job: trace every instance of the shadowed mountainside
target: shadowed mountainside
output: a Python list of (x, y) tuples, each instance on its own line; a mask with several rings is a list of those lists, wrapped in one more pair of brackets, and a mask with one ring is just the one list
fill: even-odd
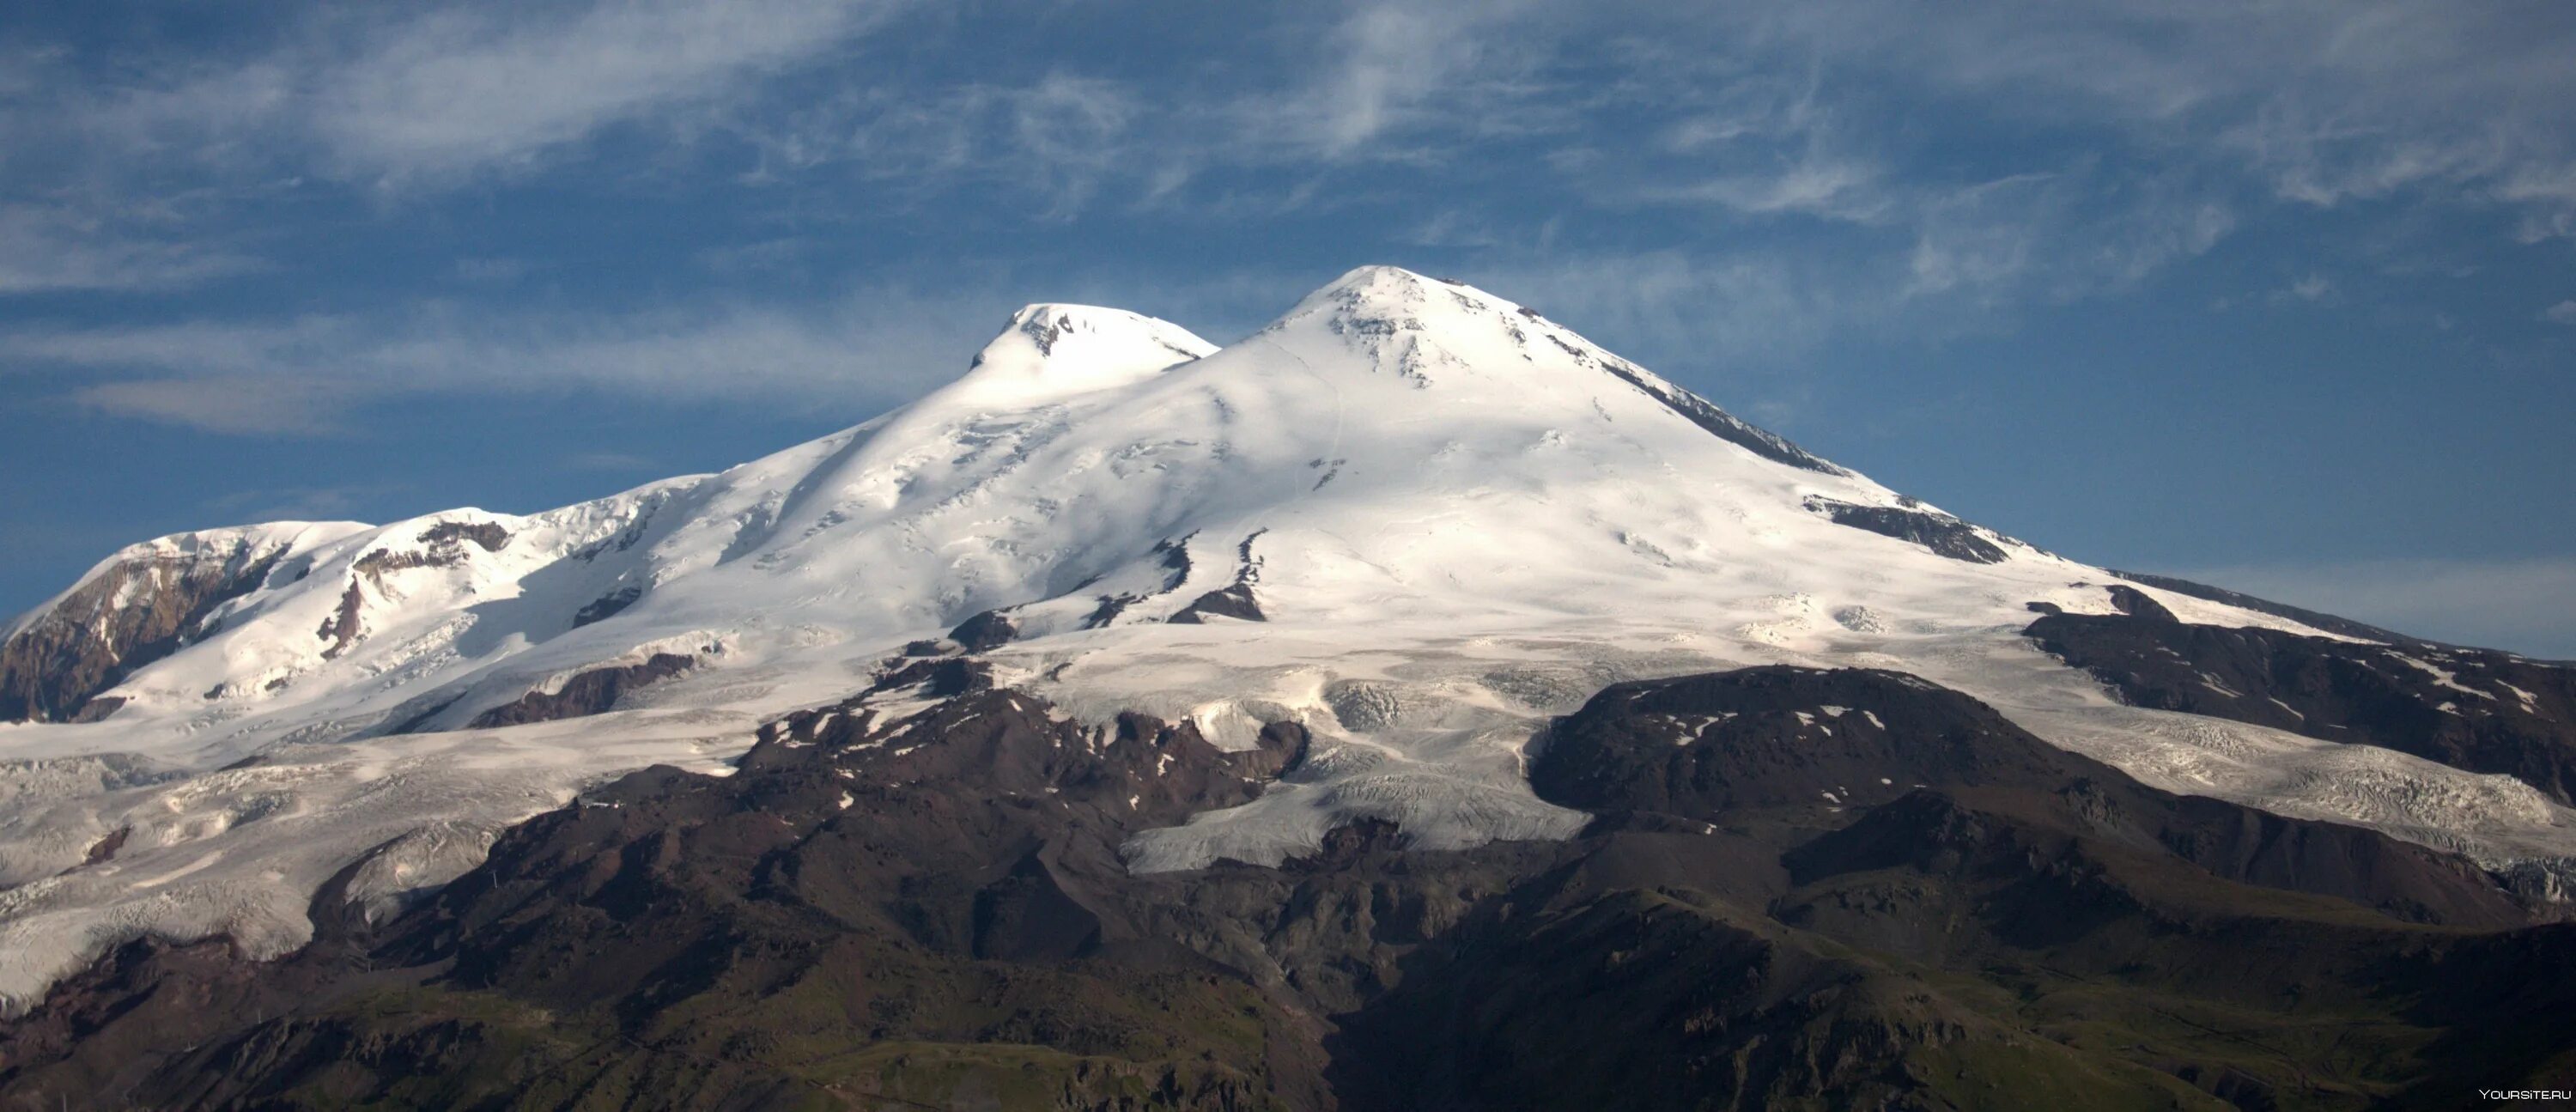
[(2567, 1078), (2576, 1062), (2549, 1019), (2576, 1004), (2576, 941), (2465, 861), (2360, 830), (2168, 795), (2032, 738), (1975, 701), (1895, 672), (1770, 668), (1613, 686), (1555, 724), (1531, 769), (1542, 795), (1599, 816), (1577, 840), (1414, 852), (1390, 823), (1349, 824), (1306, 860), (1131, 877), (1118, 854), (1130, 834), (1253, 797), (1269, 779), (1300, 775), (1305, 732), (1278, 723), (1245, 752), (1219, 751), (1192, 728), (1131, 715), (1102, 730), (1057, 720), (1040, 700), (992, 686), (976, 660), (902, 661), (873, 685), (938, 699), (902, 719), (856, 701), (774, 723), (729, 778), (647, 769), (509, 832), (482, 866), (391, 921), (371, 925), (325, 890), (313, 946), (277, 964), (243, 963), (218, 944), (124, 946), (0, 1031), (0, 1094), (8, 1107), (297, 1108), (2350, 1108), (2458, 1106), (2480, 1085)]

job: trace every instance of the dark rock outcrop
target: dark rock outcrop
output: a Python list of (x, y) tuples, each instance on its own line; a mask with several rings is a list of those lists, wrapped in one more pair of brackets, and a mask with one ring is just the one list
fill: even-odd
[[(112, 562), (0, 642), (0, 721), (76, 721), (94, 698), (135, 671), (204, 636), (217, 609), (261, 586), (282, 561), (283, 551), (229, 543), (170, 553), (147, 549)], [(99, 709), (98, 717), (116, 708), (112, 702)]]
[(2151, 622), (2173, 623), (2180, 621), (2169, 609), (2146, 594), (2124, 584), (2113, 584), (2107, 590), (2112, 607), (2119, 613)]
[(1237, 546), (1238, 557), (1234, 579), (1228, 586), (1204, 593), (1166, 620), (1172, 624), (1203, 624), (1206, 617), (1221, 616), (1250, 621), (1267, 621), (1253, 588), (1258, 584), (1262, 562), (1253, 552), (1254, 544), (1267, 530), (1259, 529), (1244, 537)]
[(2229, 590), (2178, 578), (2112, 569), (2113, 574), (2134, 582), (2184, 595), (2285, 618), (2328, 633), (2391, 644), (2436, 645), (2436, 643), (2333, 615), (2267, 600)]
[(1219, 616), (1251, 621), (1265, 621), (1265, 617), (1249, 585), (1238, 583), (1201, 595), (1167, 620), (1176, 624), (1203, 624), (1206, 617)]
[(1611, 686), (1554, 725), (1530, 769), (1531, 786), (1545, 799), (1592, 812), (1645, 811), (1697, 819), (1747, 809), (1827, 806), (1851, 808), (1894, 800), (1920, 785), (1971, 786), (1993, 783), (2048, 788), (2101, 768), (2034, 738), (1979, 702), (1899, 672), (1773, 667)]
[(1811, 495), (1805, 501), (1806, 508), (1829, 518), (1833, 522), (1920, 545), (1944, 557), (1974, 563), (1999, 563), (2008, 555), (1975, 526), (1957, 518), (1920, 508), (1865, 506)]
[(2154, 613), (2042, 616), (2024, 630), (2041, 649), (2094, 675), (2132, 705), (2243, 721), (2332, 741), (2376, 745), (2477, 772), (2510, 774), (2564, 803), (2576, 799), (2576, 667), (2543, 663), (2496, 651), (2359, 643), (2270, 630), (2178, 623), (2159, 606)]
[(86, 701), (70, 716), (69, 721), (76, 723), (87, 723), (105, 720), (129, 701), (122, 696), (95, 696)]
[[(415, 539), (426, 547), (418, 550), (372, 549), (351, 562), (348, 582), (334, 611), (315, 632), (318, 638), (329, 643), (322, 652), (325, 659), (338, 657), (366, 636), (363, 619), (367, 585), (383, 592), (387, 575), (415, 569), (456, 567), (472, 558), (465, 546), (469, 543), (490, 553), (505, 547), (511, 536), (497, 523), (440, 522), (421, 532)], [(574, 625), (586, 624), (582, 616), (605, 604), (609, 609), (588, 620), (604, 617), (624, 607), (611, 596), (591, 603), (575, 616)]]
[(470, 541), (488, 552), (499, 552), (509, 541), (510, 535), (504, 527), (494, 522), (441, 522), (422, 532), (418, 538), (420, 542), (436, 546), (446, 546)]
[(614, 707), (620, 697), (638, 688), (685, 673), (697, 664), (693, 656), (657, 652), (641, 663), (588, 670), (567, 678), (555, 692), (531, 691), (512, 702), (483, 711), (470, 721), (469, 728), (491, 728), (599, 714)]
[(949, 632), (948, 637), (968, 653), (986, 652), (1008, 643), (1018, 634), (1016, 624), (1000, 610), (985, 610), (974, 615), (959, 624)]
[(619, 587), (584, 605), (576, 612), (571, 623), (572, 628), (578, 628), (612, 617), (628, 608), (642, 597), (643, 591), (640, 586), (630, 584)]
[(346, 586), (333, 612), (316, 631), (317, 638), (330, 643), (322, 650), (325, 658), (335, 658), (357, 642), (362, 636), (362, 615), (365, 598), (360, 585), (354, 577)]
[[(59, 986), (42, 1008), (0, 1026), (0, 1106), (106, 1105), (184, 1109), (333, 1107), (1513, 1109), (2409, 1106), (2456, 1101), (2469, 1087), (2560, 1083), (2569, 1065), (2553, 1022), (2576, 1003), (2576, 936), (2539, 923), (2459, 861), (2367, 833), (2158, 794), (2027, 737), (1972, 700), (1896, 673), (1765, 670), (1614, 687), (1556, 726), (1533, 783), (1604, 818), (1574, 841), (1432, 852), (1380, 819), (1341, 825), (1317, 852), (1270, 870), (1227, 861), (1196, 873), (1129, 875), (1117, 852), (1131, 834), (1252, 798), (1298, 758), (1305, 731), (1275, 722), (1251, 752), (1225, 753), (1182, 724), (1131, 714), (1099, 727), (1063, 720), (970, 656), (891, 660), (865, 693), (770, 725), (728, 778), (647, 769), (507, 832), (482, 866), (390, 921), (372, 925), (318, 894), (316, 945), (278, 964), (246, 964), (216, 944), (127, 946)], [(1831, 803), (1801, 793), (1866, 768), (1920, 780)], [(1552, 765), (1578, 757), (1614, 768), (1603, 778)]]
[[(1934, 794), (1947, 814), (1971, 804), (2029, 830), (2181, 860), (2228, 881), (2346, 899), (2400, 919), (2493, 927), (2525, 921), (2527, 909), (2467, 861), (2356, 827), (2282, 817), (2213, 799), (2177, 796), (2139, 784), (2110, 766), (2051, 746), (1972, 698), (1901, 673), (1857, 669), (1817, 670), (1776, 666), (1685, 678), (1614, 685), (1556, 724), (1531, 770), (1531, 783), (1544, 799), (1613, 816), (1635, 811), (1709, 823), (1762, 810), (1789, 809), (1798, 821), (1838, 826), (1826, 816), (1872, 807), (1871, 816), (1834, 837), (1849, 839), (1890, 815), (1914, 814)], [(1917, 832), (1890, 839), (1911, 853), (1939, 852)]]
[(84, 856), (83, 866), (98, 865), (112, 860), (131, 835), (133, 829), (129, 826), (120, 826), (89, 847)]

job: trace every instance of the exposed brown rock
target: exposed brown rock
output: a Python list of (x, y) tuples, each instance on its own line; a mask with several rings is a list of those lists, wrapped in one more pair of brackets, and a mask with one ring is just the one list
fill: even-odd
[(2008, 555), (1975, 526), (1960, 519), (1922, 508), (1865, 506), (1812, 495), (1804, 500), (1806, 508), (1839, 524), (1918, 544), (1941, 556), (1972, 563), (1999, 563)]
[(2117, 615), (2056, 614), (2040, 617), (2024, 630), (2041, 649), (2092, 674), (2133, 705), (2248, 722), (2331, 741), (2381, 746), (2475, 772), (2508, 774), (2564, 803), (2576, 801), (2576, 667), (2535, 661), (2493, 650), (2456, 649), (2419, 642), (2398, 647), (2311, 637), (2265, 628), (2236, 628), (2181, 623), (2142, 594), (2114, 587), (2114, 599), (2151, 607)]
[(128, 702), (126, 698), (118, 696), (101, 696), (90, 699), (71, 715), (70, 721), (77, 723), (89, 723), (105, 720)]
[(421, 542), (436, 545), (450, 545), (460, 541), (471, 541), (488, 552), (498, 552), (510, 541), (510, 535), (499, 523), (489, 522), (469, 523), (457, 522), (441, 522), (422, 532), (418, 538)]
[(969, 653), (986, 652), (1009, 642), (1017, 633), (1016, 624), (1000, 610), (985, 610), (970, 617), (950, 631), (947, 637)]
[(1250, 621), (1265, 621), (1265, 616), (1248, 585), (1237, 584), (1205, 593), (1171, 616), (1168, 621), (1175, 624), (1202, 624), (1207, 616), (1221, 616)]
[(2107, 765), (2050, 745), (1973, 699), (1899, 673), (1858, 669), (1818, 670), (1773, 665), (1711, 675), (1615, 685), (1557, 724), (1531, 770), (1531, 784), (1546, 798), (1597, 812), (1645, 811), (1707, 822), (1750, 811), (1784, 810), (1821, 825), (1868, 807), (1871, 817), (1797, 852), (1811, 854), (1885, 824), (1894, 853), (1934, 854), (1942, 843), (1921, 808), (1970, 809), (2068, 843), (2144, 846), (2230, 881), (2346, 899), (2399, 919), (2495, 927), (2528, 922), (2530, 911), (2467, 860), (2350, 826), (2283, 817), (2204, 797), (2182, 797), (2143, 786)]
[[(1950, 1108), (2442, 1105), (2477, 1086), (2554, 1086), (2568, 1067), (2554, 1020), (2576, 1003), (2576, 934), (2564, 925), (2448, 920), (2370, 904), (2367, 886), (2417, 874), (2418, 852), (2362, 830), (2259, 820), (2226, 803), (2161, 797), (1993, 733), (1985, 707), (1906, 676), (1777, 670), (1612, 688), (1558, 727), (1545, 760), (1586, 752), (1621, 771), (1574, 783), (1605, 820), (1572, 841), (1426, 852), (1382, 819), (1349, 822), (1289, 866), (1131, 876), (1116, 851), (1131, 834), (1254, 797), (1303, 732), (1279, 723), (1254, 753), (1219, 752), (1190, 727), (1130, 713), (1105, 730), (1063, 720), (968, 657), (894, 661), (866, 694), (771, 725), (728, 778), (647, 769), (507, 832), (482, 866), (391, 921), (373, 926), (317, 895), (315, 947), (266, 967), (209, 948), (127, 947), (62, 985), (36, 1013), (0, 1025), (0, 1107), (89, 1103), (174, 1109), (355, 1107), (1378, 1109)], [(1820, 696), (1893, 734), (1806, 757), (1767, 742)], [(1845, 808), (1794, 796), (1845, 762), (1898, 762), (1924, 785)], [(868, 695), (954, 693), (902, 722), (879, 722)], [(2493, 906), (2468, 869), (2444, 907)], [(1720, 709), (1740, 735), (1675, 738)], [(1664, 754), (1707, 748), (1655, 775)]]
[(1259, 579), (1261, 563), (1253, 554), (1253, 545), (1267, 529), (1259, 529), (1246, 536), (1238, 545), (1238, 561), (1234, 580), (1226, 587), (1204, 593), (1167, 619), (1172, 624), (1203, 624), (1205, 616), (1221, 616), (1250, 621), (1265, 621), (1266, 617), (1259, 604), (1253, 590)]
[(490, 728), (584, 716), (609, 711), (626, 692), (684, 673), (695, 665), (695, 658), (680, 654), (654, 653), (644, 663), (588, 670), (568, 678), (556, 692), (530, 691), (513, 702), (484, 711), (471, 720), (468, 728)]
[(346, 587), (334, 612), (316, 631), (319, 639), (330, 642), (322, 654), (326, 659), (338, 657), (361, 637), (361, 617), (364, 598), (360, 584), (353, 578)]
[[(236, 545), (222, 550), (176, 555), (149, 552), (117, 562), (94, 576), (0, 643), (0, 721), (73, 721), (92, 699), (138, 669), (201, 637), (215, 609), (261, 585), (283, 556)], [(113, 703), (96, 713), (101, 716), (114, 709)]]
[(132, 833), (131, 827), (119, 827), (92, 845), (85, 853), (83, 866), (91, 866), (110, 861), (126, 842)]
[(618, 588), (583, 606), (575, 615), (572, 621), (572, 628), (578, 628), (614, 616), (630, 606), (642, 597), (643, 591), (639, 586), (627, 585)]

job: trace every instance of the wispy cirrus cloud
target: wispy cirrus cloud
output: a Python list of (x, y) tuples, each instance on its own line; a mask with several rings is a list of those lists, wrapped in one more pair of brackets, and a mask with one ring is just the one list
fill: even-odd
[(1000, 319), (999, 302), (917, 296), (901, 289), (873, 288), (792, 307), (692, 307), (604, 316), (545, 311), (461, 313), (442, 307), (397, 314), (318, 315), (272, 322), (205, 321), (121, 327), (26, 329), (0, 334), (0, 362), (27, 378), (74, 376), (67, 400), (84, 408), (158, 423), (248, 435), (330, 435), (348, 431), (351, 414), (377, 402), (426, 393), (533, 394), (585, 390), (663, 404), (834, 402), (859, 410), (898, 401), (959, 372), (975, 345)]
[[(394, 209), (482, 182), (601, 172), (597, 157), (678, 173), (729, 203), (808, 195), (807, 211), (978, 209), (976, 217), (1039, 227), (1094, 217), (1219, 225), (1338, 207), (1399, 210), (1400, 226), (1370, 240), (1489, 254), (1496, 269), (1585, 271), (1588, 259), (1643, 258), (1644, 270), (1616, 278), (1654, 303), (1682, 289), (1780, 307), (1760, 340), (1709, 312), (1703, 338), (1760, 346), (1877, 316), (1993, 313), (2120, 292), (2215, 246), (2273, 206), (2337, 206), (2365, 197), (2515, 214), (2518, 235), (2558, 235), (2576, 215), (2576, 78), (2554, 65), (2576, 33), (2538, 7), (2470, 14), (2424, 1), (2058, 5), (2027, 0), (1938, 14), (1899, 0), (1732, 4), (1401, 1), (1283, 10), (1221, 66), (1138, 66), (1099, 56), (998, 56), (960, 67), (920, 59), (972, 47), (969, 16), (928, 17), (904, 0), (635, 0), (627, 3), (443, 4), (426, 10), (316, 9), (286, 30), (221, 52), (107, 74), (60, 51), (31, 53), (0, 90), (0, 137), (22, 150), (0, 192), (0, 290), (171, 289), (261, 266), (222, 217), (222, 197), (291, 182), (358, 192)], [(592, 352), (643, 367), (691, 350), (699, 333), (615, 313), (568, 324), (587, 341), (520, 344), (550, 382), (600, 382)], [(354, 376), (399, 360), (386, 340), (341, 344), (342, 363), (312, 358), (274, 322), (235, 322), (215, 346), (268, 337), (253, 377)], [(1675, 243), (1606, 242), (1568, 256), (1542, 242), (1567, 221), (1641, 214), (1677, 222)], [(742, 282), (809, 255), (805, 240), (777, 233), (696, 254), (705, 275)], [(213, 199), (152, 220), (130, 215), (176, 182)], [(1495, 212), (1497, 174), (1513, 198), (1558, 210), (1543, 228)], [(378, 313), (352, 333), (435, 331), (419, 314)], [(100, 394), (105, 407), (144, 413), (141, 387), (122, 380)], [(686, 391), (693, 378), (628, 373), (621, 388)], [(473, 330), (454, 329), (418, 351), (461, 351)], [(13, 351), (63, 343), (63, 330), (37, 327)], [(756, 346), (797, 333), (773, 321), (741, 339)], [(691, 153), (731, 145), (721, 173)], [(487, 281), (503, 272), (466, 261), (454, 272)], [(430, 381), (502, 381), (440, 371)], [(1407, 195), (1439, 203), (1402, 213)], [(1784, 250), (1784, 228), (1812, 244)]]
[(65, 206), (0, 202), (0, 294), (77, 290), (147, 290), (176, 288), (261, 268), (263, 262), (232, 247), (171, 238), (164, 232), (104, 213), (86, 213)]
[(163, 164), (264, 171), (281, 167), (372, 183), (451, 183), (483, 171), (515, 167), (611, 127), (746, 93), (786, 69), (820, 58), (905, 10), (903, 0), (638, 0), (626, 3), (513, 5), (450, 3), (429, 8), (335, 13), (319, 8), (271, 42), (227, 55), (173, 58), (166, 67), (102, 72), (57, 51), (31, 57), (43, 76), (16, 93), (6, 125), (19, 135), (51, 133), (91, 156), (83, 169), (96, 173), (100, 159), (147, 157)]
[(2031, 0), (1933, 12), (1895, 0), (1821, 0), (1730, 9), (1739, 25), (1922, 89), (1970, 99), (1991, 114), (2118, 133), (2150, 155), (2233, 164), (2280, 198), (2320, 206), (2413, 193), (2436, 199), (2523, 206), (2545, 221), (2563, 216), (2576, 194), (2576, 74), (2564, 61), (2576, 41), (2576, 19), (2562, 6), (2527, 1), (2465, 8), (2432, 0), (2305, 0), (2259, 5), (2208, 2), (2057, 5)]
[(309, 132), (347, 172), (396, 178), (454, 176), (506, 164), (587, 137), (601, 129), (684, 104), (723, 98), (786, 68), (821, 56), (901, 10), (899, 0), (649, 0), (560, 11), (512, 6), (435, 11), (364, 35), (357, 51), (313, 66)]
[[(58, 52), (30, 56), (16, 87), (0, 87), (0, 139), (66, 154), (18, 162), (20, 175), (107, 196), (159, 190), (172, 173), (239, 188), (251, 180), (316, 180), (417, 193), (577, 161), (611, 135), (640, 140), (626, 157), (647, 162), (718, 136), (756, 152), (745, 183), (855, 180), (925, 201), (984, 186), (1026, 197), (1026, 218), (1062, 221), (1111, 201), (1186, 219), (1350, 201), (1327, 182), (1368, 166), (1415, 166), (1421, 189), (1442, 190), (1514, 164), (1519, 189), (1552, 193), (1576, 212), (1645, 204), (1699, 208), (1737, 223), (1803, 218), (1878, 229), (1881, 249), (1853, 264), (1912, 276), (1911, 293), (1972, 289), (2007, 302), (2087, 268), (2107, 287), (2206, 248), (2245, 220), (2252, 197), (2312, 206), (2398, 196), (2513, 211), (2526, 238), (2565, 234), (2576, 213), (2576, 82), (2560, 64), (2576, 34), (2544, 5), (2471, 12), (2427, 1), (2055, 5), (2025, 1), (1938, 14), (1899, 0), (1743, 4), (1356, 3), (1285, 14), (1241, 51), (1302, 63), (1149, 71), (1077, 60), (922, 70), (916, 38), (960, 33), (961, 19), (914, 19), (904, 52), (871, 52), (879, 34), (917, 11), (904, 0), (640, 0), (316, 13), (259, 46), (102, 77)], [(16, 236), (35, 248), (6, 288), (154, 288), (216, 277), (249, 261), (200, 237), (122, 235), (96, 212), (57, 213), (39, 229), (23, 195)], [(1959, 159), (1945, 145), (1964, 126), (1989, 130), (2000, 121), (2038, 141), (2016, 154)], [(2061, 231), (2106, 227), (2120, 234), (2066, 247)], [(2039, 197), (2037, 210), (1989, 202), (1999, 194)], [(2014, 236), (2033, 211), (2063, 223)]]
[(458, 186), (495, 173), (526, 173), (547, 159), (626, 126), (666, 133), (691, 110), (750, 95), (779, 73), (824, 57), (906, 10), (903, 0), (639, 0), (625, 3), (508, 5), (459, 3), (421, 9), (314, 10), (258, 44), (214, 53), (173, 53), (147, 64), (55, 48), (23, 49), (4, 59), (12, 79), (0, 82), (0, 144), (10, 149), (0, 177), (0, 294), (69, 290), (152, 290), (178, 288), (270, 265), (242, 245), (235, 218), (265, 194), (328, 182), (365, 190), (417, 191)]
[(2312, 305), (2331, 303), (2339, 298), (2340, 292), (2336, 283), (2322, 273), (2310, 272), (2295, 279), (2269, 295), (2269, 300), (2275, 304), (2303, 303)]

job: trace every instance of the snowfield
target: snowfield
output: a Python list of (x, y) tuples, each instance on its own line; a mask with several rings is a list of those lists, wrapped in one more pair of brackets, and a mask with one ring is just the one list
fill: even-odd
[[(277, 559), (262, 585), (222, 606), (207, 633), (107, 692), (126, 701), (97, 723), (0, 725), (0, 987), (0, 1007), (23, 1008), (52, 982), (123, 939), (228, 934), (251, 955), (281, 955), (308, 939), (313, 892), (353, 865), (349, 894), (379, 912), (474, 865), (495, 832), (612, 775), (658, 763), (720, 773), (766, 719), (848, 698), (889, 655), (997, 609), (1017, 635), (987, 654), (1003, 681), (1092, 723), (1129, 709), (1196, 723), (1222, 746), (1247, 747), (1263, 723), (1293, 718), (1316, 734), (1315, 759), (1256, 802), (1141, 836), (1127, 847), (1132, 869), (1193, 869), (1221, 857), (1273, 864), (1356, 816), (1393, 819), (1424, 847), (1572, 835), (1586, 817), (1536, 799), (1522, 774), (1526, 747), (1547, 722), (1610, 682), (1768, 663), (1897, 668), (1985, 699), (2025, 728), (2163, 788), (2362, 825), (2502, 863), (2576, 857), (2576, 816), (2516, 780), (2230, 722), (2126, 707), (2020, 638), (2032, 601), (2101, 614), (2115, 575), (1970, 526), (1750, 428), (1520, 306), (1475, 289), (1390, 268), (1363, 268), (1310, 295), (1272, 325), (1222, 350), (1173, 324), (1114, 310), (1059, 304), (1024, 308), (955, 383), (873, 421), (714, 475), (684, 477), (529, 517), (462, 509), (384, 526), (277, 524), (152, 541), (173, 554), (256, 542)], [(533, 694), (564, 698), (600, 669), (640, 669), (662, 656), (692, 663), (621, 692), (605, 714), (492, 726)], [(1983, 563), (1831, 520), (1826, 504), (1918, 513), (1999, 554)], [(2272, 616), (2138, 586), (2187, 621), (2318, 632)], [(111, 859), (80, 866), (120, 829)]]

